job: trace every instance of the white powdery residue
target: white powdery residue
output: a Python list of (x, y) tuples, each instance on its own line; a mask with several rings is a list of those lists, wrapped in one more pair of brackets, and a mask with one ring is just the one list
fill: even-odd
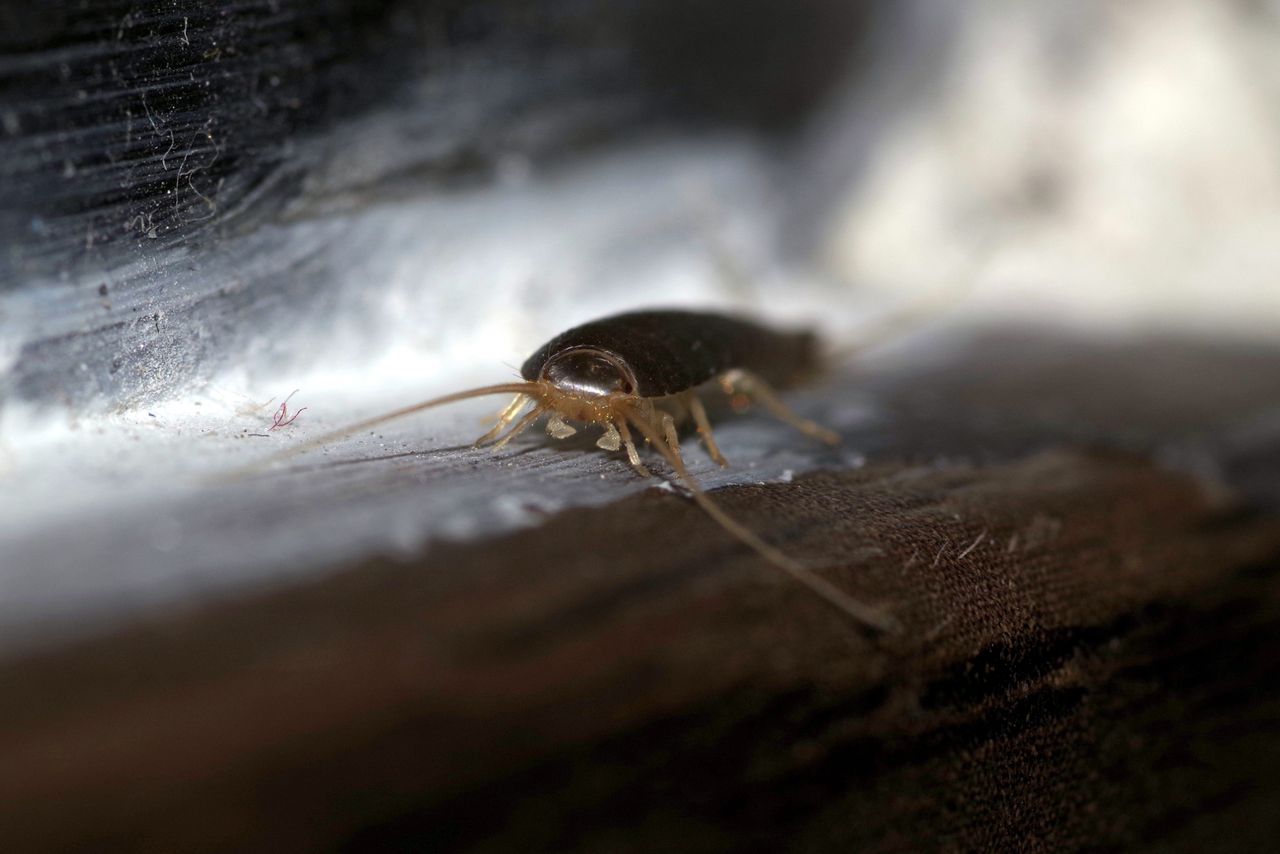
[[(405, 557), (410, 557), (420, 552), (424, 541), (424, 525), (420, 519), (411, 514), (397, 514), (390, 522), (387, 533), (389, 547), (395, 554)], [(467, 537), (472, 529), (468, 527), (458, 535)], [(455, 517), (449, 517), (445, 524), (446, 529), (449, 521), (453, 521)]]
[(0, 407), (0, 443), (7, 445), (12, 452), (19, 455), (27, 451), (40, 449), (49, 445), (74, 439), (83, 422), (65, 410), (34, 406), (14, 401)]
[[(288, 243), (318, 253), (332, 240), (336, 273), (362, 283), (360, 311), (335, 322), (320, 353), (301, 336), (295, 344), (309, 359), (262, 359), (252, 352), (201, 386), (123, 414), (94, 418), (5, 407), (0, 413), (0, 453), (17, 459), (13, 475), (0, 482), (1, 586), (21, 582), (21, 596), (1, 602), (28, 625), (50, 608), (64, 614), (91, 607), (119, 618), (152, 602), (191, 599), (268, 579), (312, 572), (365, 554), (416, 553), (433, 540), (471, 540), (537, 524), (564, 507), (604, 503), (654, 486), (681, 495), (678, 483), (632, 477), (615, 458), (606, 477), (572, 453), (482, 459), (448, 447), (468, 443), (485, 430), (505, 398), (478, 399), (369, 427), (285, 461), (273, 456), (352, 424), (450, 392), (508, 381), (529, 352), (573, 324), (646, 302), (765, 308), (760, 289), (731, 287), (714, 268), (715, 226), (704, 236), (703, 202), (690, 198), (683, 185), (706, 181), (705, 204), (722, 209), (741, 243), (771, 230), (778, 206), (742, 203), (762, 188), (769, 169), (757, 154), (722, 142), (693, 150), (676, 146), (609, 158), (549, 177), (532, 176), (517, 188), (419, 199), (361, 209), (301, 229)], [(776, 443), (742, 448), (736, 483), (775, 476), (782, 464), (775, 459), (758, 468), (755, 458)], [(690, 463), (707, 487), (731, 482), (702, 455)], [(272, 430), (274, 412), (293, 390), (287, 417), (300, 412), (294, 423)], [(54, 531), (75, 530), (77, 543), (59, 542)], [(805, 465), (787, 457), (784, 465), (801, 472)], [(291, 352), (288, 339), (271, 342)]]
[(472, 539), (484, 531), (482, 521), (474, 512), (460, 511), (446, 516), (439, 524), (439, 534), (443, 539), (458, 540), (465, 540)]
[(494, 498), (491, 505), (498, 518), (498, 526), (505, 528), (520, 528), (534, 526), (559, 506), (554, 502), (548, 502), (535, 495), (516, 493), (508, 493)]

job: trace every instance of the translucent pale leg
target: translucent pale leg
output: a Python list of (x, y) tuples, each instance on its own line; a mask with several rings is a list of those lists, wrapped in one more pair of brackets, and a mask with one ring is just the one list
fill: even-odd
[(813, 438), (831, 445), (838, 445), (841, 440), (838, 434), (808, 419), (802, 418), (783, 403), (769, 385), (758, 377), (748, 372), (739, 370), (731, 372), (724, 377), (727, 388), (742, 394), (764, 406), (774, 416)]
[[(639, 398), (633, 402), (634, 410), (644, 419), (649, 423), (656, 425), (659, 423), (656, 408), (650, 399)], [(647, 435), (645, 439), (651, 441)]]
[(680, 445), (678, 433), (676, 429), (673, 417), (668, 413), (663, 412), (661, 416), (661, 422), (663, 434), (667, 444), (676, 456), (680, 457)]
[(625, 418), (620, 418), (615, 423), (621, 437), (622, 444), (626, 451), (630, 463), (637, 472), (647, 478), (652, 476), (648, 469), (642, 463)]
[(533, 424), (546, 410), (542, 407), (538, 407), (526, 414), (508, 433), (495, 443), (493, 450), (497, 451), (503, 448), (513, 439)]
[(705, 408), (696, 394), (691, 393), (686, 396), (686, 405), (693, 418), (696, 428), (713, 460), (722, 467), (727, 467), (728, 463), (721, 453), (715, 441)]
[(473, 445), (478, 447), (496, 438), (518, 415), (531, 398), (524, 394), (518, 394), (502, 412), (493, 428), (474, 441)]

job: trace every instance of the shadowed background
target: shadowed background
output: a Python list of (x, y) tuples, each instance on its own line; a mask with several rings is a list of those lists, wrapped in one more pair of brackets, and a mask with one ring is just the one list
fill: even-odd
[[(13, 850), (848, 850), (1134, 848), (1255, 851), (1275, 835), (1280, 444), (1280, 16), (1274, 3), (831, 2), (247, 2), (0, 3), (0, 754), (1, 836)], [(841, 448), (820, 447), (755, 413), (717, 421), (726, 471), (686, 442), (692, 469), (736, 517), (843, 588), (898, 615), (902, 636), (869, 637), (784, 581), (687, 503), (581, 437), (563, 444), (531, 433), (499, 456), (466, 449), (497, 400), (390, 424), (232, 482), (223, 474), (358, 418), (461, 387), (503, 381), (540, 343), (578, 321), (641, 305), (715, 306), (817, 331), (847, 355), (890, 314), (941, 295), (939, 309), (879, 349), (837, 358), (828, 374), (787, 400), (843, 435)], [(289, 426), (270, 429), (289, 393)]]

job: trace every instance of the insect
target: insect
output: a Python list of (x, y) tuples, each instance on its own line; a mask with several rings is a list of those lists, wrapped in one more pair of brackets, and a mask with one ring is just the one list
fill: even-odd
[(572, 421), (603, 429), (596, 446), (609, 451), (624, 450), (631, 465), (644, 476), (650, 476), (637, 448), (637, 434), (665, 459), (695, 502), (724, 529), (780, 569), (855, 620), (884, 632), (897, 628), (894, 618), (853, 598), (767, 542), (728, 514), (705, 492), (684, 465), (676, 421), (691, 419), (711, 458), (724, 467), (727, 463), (716, 443), (699, 391), (716, 385), (733, 399), (753, 401), (810, 437), (831, 444), (839, 443), (838, 435), (795, 413), (779, 399), (772, 387), (790, 385), (819, 370), (822, 362), (818, 339), (812, 332), (778, 331), (744, 318), (714, 313), (673, 310), (648, 310), (618, 314), (580, 325), (552, 338), (525, 361), (521, 369), (522, 381), (480, 387), (445, 395), (365, 420), (292, 449), (290, 455), (382, 423), (430, 408), (478, 397), (508, 393), (514, 396), (492, 428), (474, 443), (501, 449), (545, 415), (548, 435), (561, 440), (577, 433)]

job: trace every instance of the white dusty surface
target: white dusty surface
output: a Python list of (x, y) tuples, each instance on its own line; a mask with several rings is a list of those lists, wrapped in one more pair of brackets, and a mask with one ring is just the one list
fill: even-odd
[[(537, 523), (542, 516), (569, 507), (604, 503), (665, 482), (638, 477), (621, 456), (596, 450), (588, 439), (554, 442), (535, 429), (500, 453), (462, 448), (483, 430), (482, 423), (501, 403), (470, 402), (450, 412), (425, 413), (227, 481), (225, 473), (341, 424), (363, 411), (326, 396), (299, 392), (291, 402), (308, 407), (292, 425), (269, 432), (273, 406), (238, 410), (213, 399), (190, 399), (138, 413), (91, 422), (27, 445), (8, 475), (0, 540), (4, 561), (0, 579), (0, 642), (13, 645), (92, 628), (158, 603), (194, 602), (212, 594), (314, 572), (368, 554), (413, 554), (435, 539), (467, 539)], [(726, 421), (718, 435), (733, 468), (720, 471), (692, 440), (685, 447), (692, 471), (708, 486), (785, 479), (818, 465), (858, 465), (856, 443), (837, 451), (818, 446), (760, 417)], [(839, 426), (849, 432), (872, 419), (871, 405), (845, 401)]]
[[(500, 397), (424, 414), (325, 447), (261, 476), (224, 479), (284, 448), (374, 414), (449, 391), (510, 380), (517, 365), (544, 340), (574, 323), (636, 305), (714, 305), (753, 311), (782, 324), (807, 319), (828, 330), (867, 319), (873, 310), (831, 312), (831, 284), (802, 280), (775, 267), (769, 239), (781, 209), (767, 202), (772, 162), (736, 140), (692, 146), (654, 144), (550, 176), (521, 177), (518, 184), (305, 218), (290, 226), (304, 246), (329, 233), (368, 251), (351, 257), (349, 275), (369, 282), (361, 312), (317, 326), (301, 321), (294, 336), (327, 336), (315, 358), (288, 358), (288, 342), (267, 342), (235, 368), (172, 399), (102, 416), (59, 408), (0, 408), (0, 645), (17, 646), (99, 628), (159, 604), (198, 603), (209, 596), (326, 570), (339, 562), (370, 554), (415, 552), (437, 538), (461, 539), (504, 532), (566, 507), (606, 502), (662, 482), (642, 480), (623, 461), (584, 442), (567, 448), (535, 431), (503, 453), (442, 449), (469, 443), (504, 402)], [(858, 452), (813, 448), (773, 424), (747, 420), (724, 428), (723, 443), (735, 466), (723, 473), (690, 444), (691, 467), (709, 486), (778, 479), (820, 464), (851, 464)], [(289, 412), (302, 411), (293, 424), (270, 430), (278, 404), (293, 390)], [(846, 405), (840, 426), (853, 426), (866, 414)], [(770, 306), (768, 296), (785, 288), (787, 300)]]
[[(846, 132), (865, 113), (852, 95), (820, 123), (804, 158), (838, 199), (819, 242), (820, 274), (783, 263), (778, 238), (806, 201), (789, 193), (796, 167), (741, 140), (655, 141), (542, 176), (515, 162), (496, 186), (370, 207), (300, 213), (270, 239), (317, 255), (317, 265), (363, 283), (330, 317), (303, 316), (291, 337), (264, 342), (223, 376), (142, 408), (93, 417), (59, 408), (0, 408), (0, 646), (9, 648), (110, 624), (160, 603), (198, 603), (209, 595), (319, 572), (356, 555), (414, 552), (438, 537), (467, 538), (536, 522), (547, 511), (612, 500), (648, 486), (616, 456), (531, 435), (502, 454), (438, 450), (473, 439), (500, 399), (422, 415), (295, 460), (288, 470), (228, 483), (213, 477), (365, 415), (459, 388), (502, 381), (548, 336), (592, 317), (641, 305), (708, 305), (748, 310), (780, 323), (813, 324), (838, 344), (850, 342), (880, 313), (931, 292), (968, 289), (964, 301), (943, 311), (948, 323), (1055, 319), (1113, 334), (1185, 329), (1221, 336), (1280, 337), (1280, 10), (1193, 0), (1016, 4), (971, 0), (944, 66), (893, 110), (880, 110), (876, 134)], [(764, 419), (739, 419), (720, 428), (731, 471), (715, 471), (692, 442), (688, 454), (707, 485), (783, 479), (817, 466), (855, 464), (883, 427), (873, 399), (853, 397), (826, 408), (817, 392), (793, 400), (848, 436), (843, 452), (814, 448)], [(27, 320), (76, 321), (19, 301), (9, 304), (0, 331), (0, 371), (15, 358)], [(296, 387), (291, 406), (308, 408), (292, 426), (267, 432), (275, 405)], [(870, 151), (847, 151), (853, 137)]]

